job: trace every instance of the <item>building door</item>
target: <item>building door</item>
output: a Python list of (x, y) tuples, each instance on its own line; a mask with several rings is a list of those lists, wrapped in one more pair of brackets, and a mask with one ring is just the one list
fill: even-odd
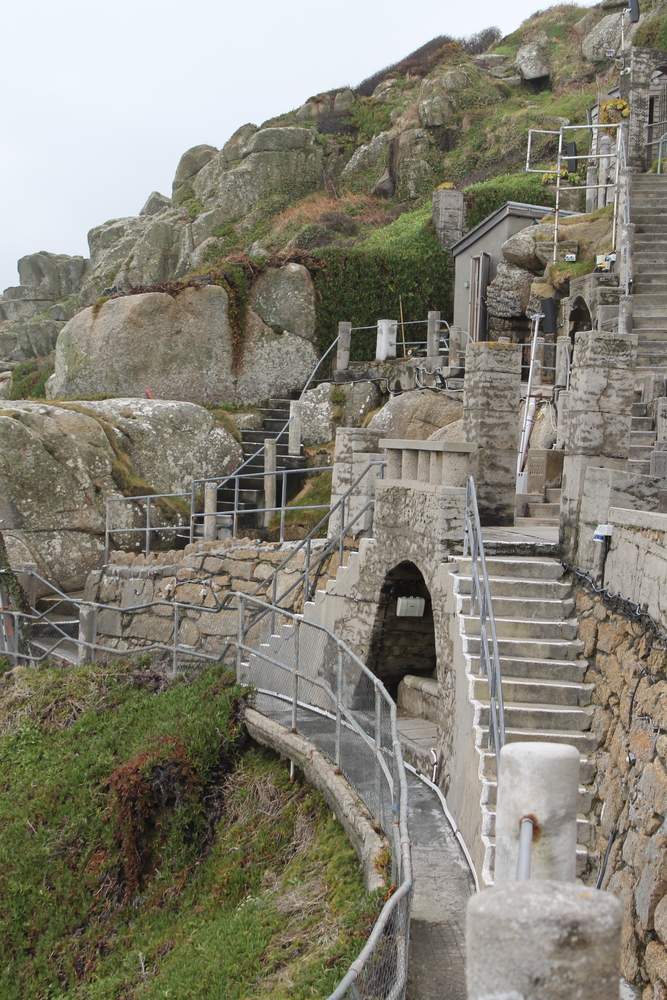
[(490, 278), (491, 255), (484, 252), (471, 258), (470, 295), (469, 318), (469, 333), (473, 342), (486, 341), (487, 337), (487, 325), (486, 292)]

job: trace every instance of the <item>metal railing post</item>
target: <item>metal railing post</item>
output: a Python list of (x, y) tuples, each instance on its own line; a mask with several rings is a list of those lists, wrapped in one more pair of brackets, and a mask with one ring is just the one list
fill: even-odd
[(282, 482), (281, 486), (282, 492), (280, 518), (280, 542), (284, 542), (284, 535), (286, 512), (287, 480), (287, 474), (285, 469), (282, 475)]
[(195, 485), (194, 481), (191, 485), (190, 508), (190, 543), (194, 543), (195, 533), (195, 519), (196, 515), (195, 508)]
[(292, 700), (291, 731), (297, 734), (297, 718), (298, 696), (299, 666), (300, 630), (301, 624), (299, 620), (296, 620), (294, 628), (294, 647), (292, 677)]
[(145, 541), (145, 556), (148, 557), (150, 553), (151, 543), (151, 498), (148, 496), (146, 503), (146, 518)]
[(242, 683), (242, 646), (244, 642), (245, 602), (245, 598), (242, 596), (238, 598), (237, 621), (237, 640), (236, 663), (236, 677), (238, 685)]
[(105, 537), (104, 560), (104, 566), (107, 566), (109, 562), (110, 544), (110, 501), (107, 499), (105, 506)]
[(236, 476), (234, 484), (234, 499), (233, 520), (232, 537), (236, 539), (238, 531), (239, 511), (240, 481), (240, 477)]
[(173, 642), (172, 673), (175, 677), (178, 669), (178, 642), (180, 621), (179, 608), (178, 603), (174, 602), (173, 606), (174, 612)]
[(380, 761), (380, 754), (382, 753), (381, 738), (382, 706), (382, 699), (380, 690), (376, 684), (374, 688), (375, 702), (375, 731), (374, 735), (375, 745), (375, 800), (376, 804), (375, 815), (375, 824), (382, 827), (382, 771)]
[(336, 695), (336, 719), (335, 742), (334, 764), (336, 769), (340, 771), (341, 757), (341, 735), (343, 684), (343, 652), (339, 646), (337, 660)]

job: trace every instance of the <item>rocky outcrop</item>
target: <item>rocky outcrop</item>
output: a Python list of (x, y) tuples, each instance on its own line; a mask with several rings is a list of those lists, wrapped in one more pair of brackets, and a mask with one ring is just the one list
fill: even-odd
[(437, 431), (462, 417), (462, 403), (459, 394), (445, 392), (436, 394), (425, 390), (407, 392), (391, 398), (369, 423), (369, 429), (381, 431), (386, 438), (425, 440)]
[(621, 25), (622, 13), (618, 12), (605, 16), (582, 40), (581, 49), (584, 59), (591, 61), (608, 61), (607, 50), (619, 51), (621, 43)]
[(171, 200), (157, 191), (153, 191), (142, 208), (139, 213), (140, 216), (153, 215), (157, 214), (171, 207)]
[[(187, 400), (198, 403), (248, 403), (289, 393), (303, 386), (319, 357), (311, 341), (314, 329), (314, 294), (308, 273), (298, 265), (289, 265), (265, 277), (256, 295), (252, 293), (240, 350), (235, 351), (227, 291), (215, 285), (185, 288), (174, 296), (156, 292), (113, 298), (97, 309), (89, 308), (77, 314), (60, 333), (56, 348), (56, 371), (46, 386), (49, 399), (104, 393), (111, 395), (140, 395), (146, 387), (155, 398)], [(263, 321), (253, 304), (274, 322), (274, 329)]]
[[(56, 405), (22, 402), (8, 404), (0, 412), (0, 516), (4, 518), (3, 531), (12, 566), (19, 569), (26, 563), (36, 563), (40, 574), (66, 590), (82, 588), (87, 573), (101, 565), (104, 549), (105, 499), (123, 496), (118, 483), (119, 449), (125, 456), (125, 472), (132, 470), (158, 492), (172, 493), (186, 490), (195, 476), (223, 474), (232, 471), (241, 461), (241, 450), (236, 440), (204, 409), (191, 404), (119, 398), (101, 403)], [(132, 527), (139, 522), (132, 505), (118, 504), (115, 514), (117, 527)], [(156, 504), (153, 524), (167, 523)], [(125, 536), (135, 546), (137, 537)]]
[(343, 169), (342, 175), (346, 176), (372, 168), (378, 165), (386, 155), (389, 142), (389, 132), (385, 131), (373, 137), (370, 142), (359, 146)]
[(490, 314), (504, 318), (524, 316), (529, 301), (530, 291), (533, 278), (526, 270), (502, 259), (498, 266), (496, 276), (487, 289), (487, 307)]
[(172, 185), (172, 200), (175, 204), (179, 204), (194, 178), (199, 172), (218, 152), (216, 147), (206, 144), (201, 144), (188, 150), (182, 155), (177, 168)]
[(516, 55), (514, 64), (517, 71), (524, 80), (534, 80), (548, 77), (550, 72), (547, 57), (541, 45), (537, 42), (529, 42), (519, 48)]
[(366, 382), (350, 385), (336, 385), (326, 382), (306, 392), (301, 402), (302, 443), (307, 447), (328, 443), (333, 440), (338, 426), (353, 427), (360, 427), (366, 415), (379, 407), (381, 403), (381, 393), (373, 383)]

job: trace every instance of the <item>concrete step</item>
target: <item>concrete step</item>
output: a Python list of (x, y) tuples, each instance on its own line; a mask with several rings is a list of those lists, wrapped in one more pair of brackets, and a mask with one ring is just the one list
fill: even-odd
[(529, 517), (554, 518), (558, 519), (560, 514), (560, 503), (545, 503), (535, 504), (531, 503), (528, 505)]
[(629, 459), (627, 465), (627, 471), (634, 475), (650, 475), (650, 461), (642, 461)]
[[(534, 704), (538, 703), (562, 706), (578, 707), (590, 705), (594, 684), (582, 684), (571, 682), (502, 677), (503, 698), (505, 703), (529, 703)], [(484, 677), (475, 677), (473, 683), (473, 694), (477, 700), (488, 703), (489, 699), (488, 679)]]
[(263, 407), (258, 409), (263, 420), (272, 420), (280, 423), (279, 430), (288, 421), (290, 413), (289, 407), (285, 409), (279, 408), (265, 408)]
[[(578, 660), (583, 650), (583, 643), (578, 640), (571, 641), (564, 639), (539, 639), (520, 637), (513, 638), (498, 637), (498, 649), (500, 658), (525, 658), (531, 660)], [(480, 639), (478, 634), (466, 634), (463, 638), (464, 652), (478, 658), (480, 651)]]
[(653, 448), (650, 446), (637, 446), (631, 443), (628, 450), (628, 459), (632, 461), (645, 462), (649, 461)]
[(557, 526), (559, 523), (559, 516), (550, 516), (532, 515), (528, 517), (515, 517), (514, 526), (517, 528), (521, 527), (528, 529), (541, 526)]
[[(507, 618), (496, 616), (495, 619), (497, 639), (520, 639), (524, 638), (539, 641), (561, 640), (568, 641), (576, 639), (578, 628), (578, 622), (573, 619), (567, 619), (555, 621), (548, 620), (520, 618)], [(461, 614), (461, 619), (468, 637), (479, 636), (480, 622), (479, 617)]]
[[(573, 745), (582, 753), (587, 755), (593, 752), (597, 747), (597, 736), (589, 731), (545, 729), (534, 729), (515, 728), (506, 726), (506, 743), (531, 741), (563, 743)], [(479, 747), (486, 747), (488, 743), (488, 729), (480, 728), (476, 737)]]
[[(528, 598), (499, 596), (496, 591), (492, 596), (493, 610), (498, 630), (500, 620), (505, 619), (512, 621), (522, 619), (546, 622), (561, 621), (567, 618), (572, 614), (575, 604), (574, 598), (562, 599), (554, 599), (535, 597)], [(461, 596), (461, 615), (470, 616), (470, 596)]]
[[(554, 580), (559, 580), (564, 574), (564, 569), (560, 562), (554, 559), (545, 558), (486, 556), (487, 568), (490, 577), (499, 578), (508, 578)], [(459, 572), (463, 575), (470, 576), (470, 557), (462, 557), (458, 560)]]
[[(489, 588), (493, 601), (496, 597), (513, 598), (525, 598), (526, 593), (531, 593), (533, 597), (538, 597), (542, 599), (556, 599), (560, 600), (569, 597), (572, 591), (571, 581), (523, 579), (514, 577), (494, 577), (489, 577)], [(469, 576), (457, 575), (457, 593), (464, 595), (470, 594), (473, 579)]]
[[(631, 419), (631, 433), (636, 432), (651, 432), (653, 428), (653, 419), (644, 415), (639, 415), (635, 416), (634, 411)], [(646, 411), (646, 404), (633, 404), (633, 411), (638, 407), (645, 411)]]
[(633, 323), (633, 332), (641, 334), (642, 329), (655, 330), (662, 330), (667, 337), (667, 313), (657, 313), (650, 315), (635, 315), (633, 311), (632, 325)]
[(562, 491), (560, 488), (552, 488), (545, 491), (546, 499), (546, 503), (554, 503), (560, 506)]
[(667, 330), (654, 328), (652, 329), (644, 329), (637, 331), (639, 340), (638, 347), (647, 346), (656, 350), (661, 351), (667, 343)]
[[(588, 662), (583, 660), (533, 659), (517, 656), (513, 657), (499, 656), (502, 677), (522, 679), (527, 681), (536, 680), (582, 684), (585, 674), (588, 669)], [(473, 676), (479, 676), (479, 656), (470, 658), (470, 671)]]
[(631, 429), (630, 436), (630, 447), (647, 447), (651, 449), (657, 438), (657, 432), (653, 431), (644, 431)]
[[(505, 727), (513, 730), (570, 732), (581, 734), (590, 730), (595, 708), (536, 704), (524, 705), (520, 703), (504, 702)], [(489, 706), (482, 703), (479, 721), (480, 726), (489, 728)]]

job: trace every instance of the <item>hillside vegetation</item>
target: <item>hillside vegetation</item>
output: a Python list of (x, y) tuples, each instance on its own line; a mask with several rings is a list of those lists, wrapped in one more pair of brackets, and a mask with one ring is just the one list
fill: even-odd
[(248, 742), (241, 718), (246, 695), (224, 666), (171, 680), (144, 660), (138, 667), (122, 661), (78, 668), (13, 669), (0, 678), (0, 757), (4, 789), (0, 804), (0, 895), (3, 901), (3, 929), (0, 939), (0, 996), (5, 1000), (56, 1000), (63, 997), (91, 1000), (187, 1000), (274, 1000), (328, 995), (359, 950), (377, 912), (377, 901), (365, 894), (354, 851), (321, 796), (300, 781), (290, 784), (288, 765)]

